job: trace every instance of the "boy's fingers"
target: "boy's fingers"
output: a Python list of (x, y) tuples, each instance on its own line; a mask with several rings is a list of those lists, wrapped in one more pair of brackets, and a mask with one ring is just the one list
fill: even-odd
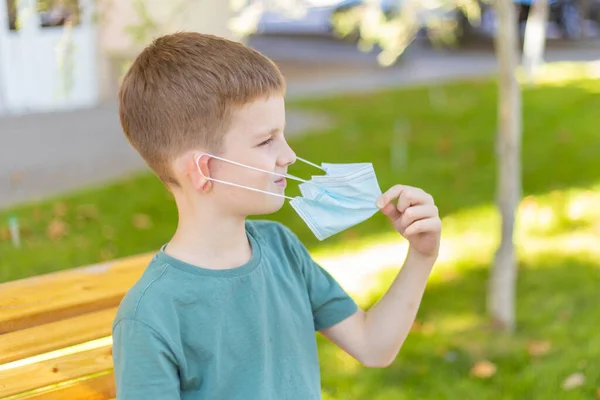
[[(389, 217), (397, 228), (401, 225), (405, 228), (419, 218), (412, 219), (413, 220), (406, 224), (406, 218), (402, 218), (404, 213), (411, 207), (417, 207), (422, 205), (437, 210), (432, 196), (418, 188), (402, 185), (396, 185), (381, 195), (376, 204), (385, 215)], [(420, 218), (428, 218), (426, 216), (421, 216)], [(400, 222), (401, 217), (404, 221)]]
[(398, 206), (397, 204), (398, 211), (402, 213), (406, 211), (409, 207), (417, 205), (434, 205), (433, 197), (419, 188), (407, 187), (401, 193), (398, 200)]
[(380, 197), (377, 201), (376, 205), (381, 209), (385, 207), (391, 202), (399, 198), (401, 194), (407, 187), (403, 185), (395, 185), (380, 196)]
[(441, 221), (437, 218), (428, 218), (426, 219), (422, 219), (415, 222), (408, 226), (404, 232), (404, 236), (408, 237), (423, 233), (432, 232), (440, 229), (441, 225)]
[(390, 202), (381, 209), (381, 212), (388, 217), (394, 222), (399, 219), (401, 215), (398, 211), (395, 204), (392, 202)]
[(420, 202), (416, 201), (417, 195), (414, 190), (404, 190), (400, 195), (398, 201), (397, 208), (400, 213), (404, 213), (411, 205), (416, 205)]
[[(376, 204), (380, 208), (384, 208), (389, 203), (397, 199), (403, 202), (402, 204), (403, 208), (399, 209), (401, 212), (407, 208), (406, 201), (409, 205), (422, 204), (434, 204), (433, 197), (421, 189), (404, 185), (395, 185), (381, 195)], [(402, 200), (405, 195), (406, 199)]]
[(396, 228), (401, 232), (403, 232), (412, 224), (417, 221), (437, 216), (437, 207), (429, 205), (417, 205), (409, 208), (403, 213), (399, 219), (395, 224)]

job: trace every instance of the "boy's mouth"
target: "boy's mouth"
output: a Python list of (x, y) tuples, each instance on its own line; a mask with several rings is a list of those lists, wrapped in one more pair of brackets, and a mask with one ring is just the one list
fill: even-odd
[(286, 178), (281, 178), (277, 180), (276, 179), (275, 184), (283, 188), (285, 188), (287, 183)]

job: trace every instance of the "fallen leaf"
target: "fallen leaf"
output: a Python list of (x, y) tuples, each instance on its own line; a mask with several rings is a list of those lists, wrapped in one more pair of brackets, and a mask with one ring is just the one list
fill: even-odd
[(558, 131), (557, 138), (559, 143), (567, 143), (571, 141), (572, 134), (568, 131), (562, 130), (559, 133)]
[(491, 362), (486, 360), (483, 360), (478, 362), (472, 367), (471, 371), (471, 375), (478, 378), (482, 378), (486, 379), (492, 377), (496, 373), (497, 369), (496, 365)]
[(148, 229), (153, 225), (149, 216), (145, 214), (137, 214), (133, 216), (132, 224), (136, 229), (141, 230), (146, 230)]
[(99, 212), (96, 205), (92, 204), (87, 204), (83, 205), (80, 205), (77, 209), (77, 218), (81, 220), (96, 220), (99, 216)]
[(561, 387), (565, 390), (569, 390), (574, 389), (583, 385), (585, 381), (585, 376), (584, 374), (579, 372), (580, 373), (576, 373), (572, 374), (566, 378)]
[(437, 146), (438, 154), (443, 155), (447, 155), (450, 151), (452, 147), (452, 143), (449, 136), (442, 136), (437, 142)]
[(600, 400), (600, 388), (597, 388), (596, 391), (596, 398)]
[(53, 219), (55, 220), (52, 220), (47, 229), (47, 235), (52, 239), (59, 239), (65, 236), (66, 235), (68, 226), (67, 225), (64, 221), (57, 219)]
[(59, 202), (54, 205), (54, 213), (55, 217), (60, 218), (64, 217), (67, 213), (68, 209), (67, 205), (65, 203)]
[(550, 341), (544, 340), (539, 341), (535, 340), (532, 340), (527, 343), (527, 350), (530, 356), (535, 357), (543, 356), (548, 353), (551, 348), (551, 344)]
[(11, 234), (9, 228), (2, 228), (4, 229), (0, 230), (0, 239), (3, 240), (8, 240), (11, 238)]

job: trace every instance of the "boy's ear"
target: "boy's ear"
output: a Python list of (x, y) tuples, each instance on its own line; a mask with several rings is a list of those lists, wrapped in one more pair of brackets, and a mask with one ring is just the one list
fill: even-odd
[(198, 191), (203, 192), (207, 192), (212, 188), (212, 183), (210, 180), (210, 173), (208, 164), (210, 159), (208, 156), (201, 156), (202, 153), (192, 153), (188, 159), (186, 167), (187, 172), (193, 187)]

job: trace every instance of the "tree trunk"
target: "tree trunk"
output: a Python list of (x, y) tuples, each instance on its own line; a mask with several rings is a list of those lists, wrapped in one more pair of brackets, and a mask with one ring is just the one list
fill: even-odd
[(497, 143), (497, 156), (499, 173), (497, 184), (498, 205), (502, 220), (501, 241), (490, 276), (488, 292), (488, 310), (493, 320), (500, 328), (512, 331), (515, 326), (515, 290), (517, 266), (513, 240), (513, 235), (516, 211), (521, 195), (521, 166), (520, 162), (521, 142), (521, 92), (516, 76), (519, 54), (519, 42), (515, 8), (513, 0), (495, 0), (499, 25), (496, 35), (496, 48), (499, 76), (499, 111)]
[(548, 20), (548, 0), (535, 0), (532, 6), (527, 20), (525, 33), (523, 55), (524, 66), (527, 82), (531, 84), (534, 80), (536, 74), (543, 61), (546, 39), (546, 28)]

